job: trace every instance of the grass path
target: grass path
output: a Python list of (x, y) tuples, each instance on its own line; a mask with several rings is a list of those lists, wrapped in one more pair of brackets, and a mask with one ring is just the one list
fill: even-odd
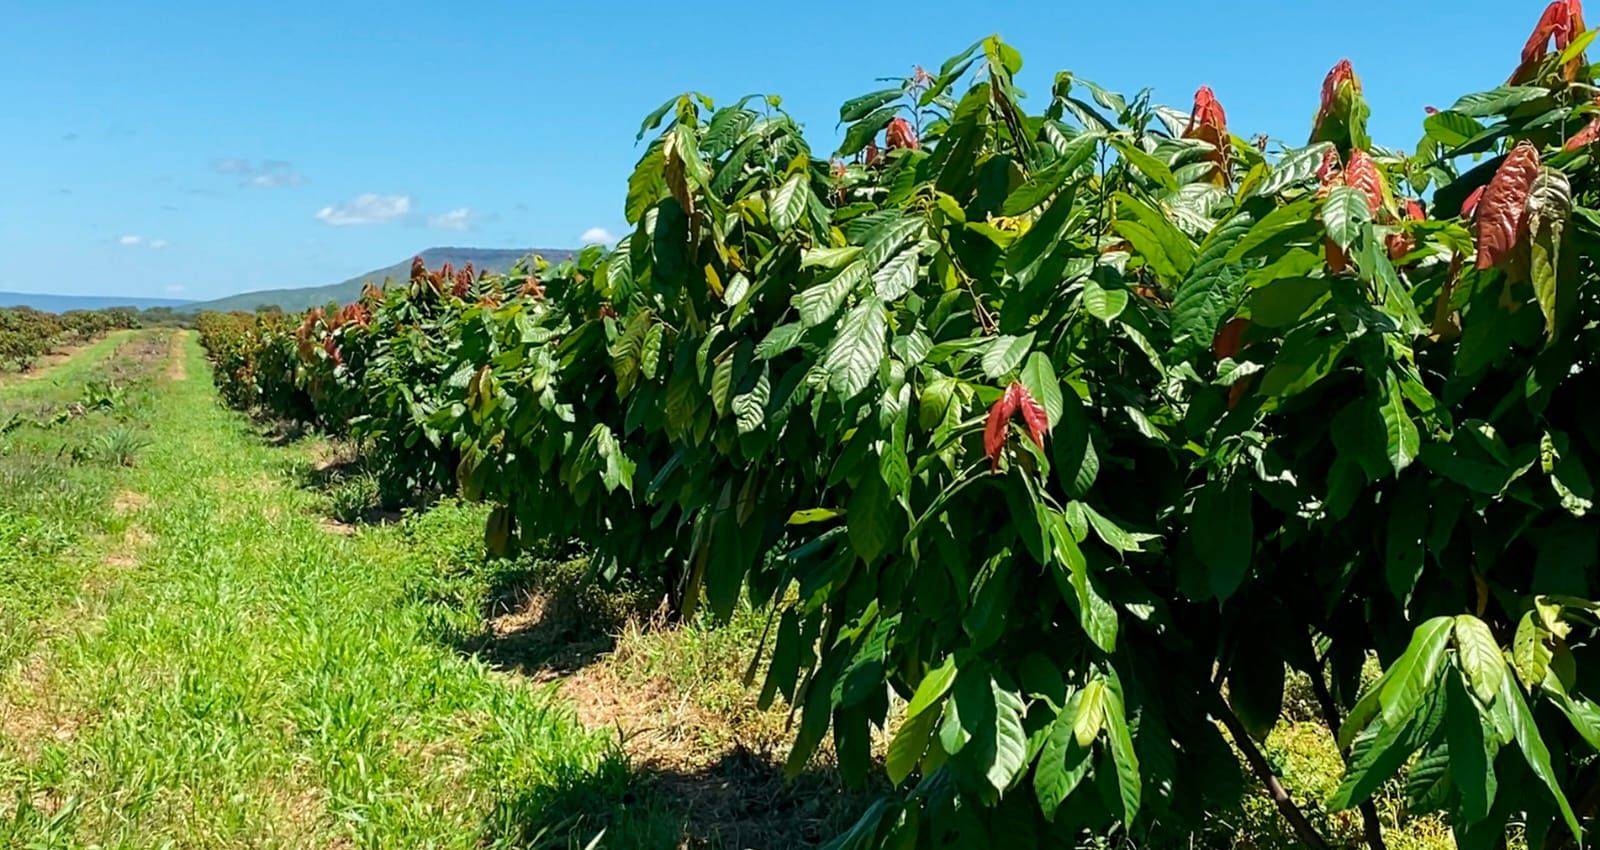
[[(333, 847), (454, 848), (542, 846), (539, 831), (556, 846), (581, 845), (585, 825), (565, 820), (563, 796), (625, 781), (625, 768), (605, 738), (586, 732), (550, 695), (453, 652), (437, 638), (451, 617), (463, 617), (450, 565), (471, 558), (479, 515), (447, 504), (403, 524), (342, 536), (329, 533), (317, 515), (317, 495), (299, 486), (310, 465), (309, 449), (269, 447), (242, 418), (217, 406), (208, 370), (191, 335), (159, 341), (167, 357), (140, 377), (142, 389), (125, 412), (148, 436), (132, 467), (70, 464), (57, 452), (76, 502), (47, 512), (63, 545), (31, 549), (29, 540), (0, 538), (0, 611), (37, 607), (38, 597), (57, 602), (38, 617), (54, 624), (17, 638), (21, 620), (0, 616), (12, 654), (0, 661), (0, 846), (34, 848)], [(119, 345), (110, 341), (83, 352), (51, 377), (56, 396), (67, 399)], [(75, 438), (53, 430), (23, 437), (9, 451), (38, 459)], [(16, 578), (42, 558), (69, 566)]]

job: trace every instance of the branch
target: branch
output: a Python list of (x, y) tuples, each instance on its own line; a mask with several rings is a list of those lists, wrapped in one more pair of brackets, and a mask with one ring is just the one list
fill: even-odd
[(1302, 845), (1313, 850), (1331, 850), (1328, 842), (1322, 837), (1293, 800), (1260, 750), (1226, 702), (1214, 688), (1207, 688), (1207, 694), (1212, 703), (1211, 712), (1227, 729), (1258, 779), (1266, 788), (1280, 814), (1290, 825)]
[[(1319, 659), (1316, 669), (1309, 674), (1314, 694), (1327, 727), (1337, 740), (1342, 722), (1341, 713), (1322, 677), (1322, 665)], [(1359, 809), (1362, 815), (1364, 837), (1371, 850), (1387, 850), (1383, 837), (1379, 814), (1372, 799), (1368, 798), (1360, 804)], [(1341, 758), (1348, 758), (1348, 747), (1339, 747)]]

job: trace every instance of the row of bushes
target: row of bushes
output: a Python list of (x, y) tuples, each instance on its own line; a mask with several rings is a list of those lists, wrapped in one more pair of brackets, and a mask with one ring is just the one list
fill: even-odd
[[(1041, 113), (1028, 113), (1014, 81), (1023, 59), (997, 37), (840, 108), (845, 142), (831, 159), (816, 156), (777, 98), (673, 97), (645, 120), (639, 138), (654, 134), (627, 185), (628, 237), (554, 266), (533, 259), (502, 277), (416, 267), (408, 281), (296, 318), (209, 316), (201, 324), (226, 396), (366, 437), (399, 477), (494, 504), (485, 539), (494, 551), (545, 538), (582, 540), (600, 577), (652, 581), (680, 610), (728, 614), (741, 599), (769, 612), (762, 697), (797, 706), (792, 768), (803, 766), (829, 734), (845, 777), (862, 783), (874, 769), (873, 729), (890, 736), (882, 767), (894, 787), (835, 847), (1068, 847), (1096, 835), (1147, 847), (1182, 845), (1239, 802), (1253, 774), (1303, 845), (1329, 846), (1308, 806), (1364, 809), (1371, 844), (1382, 845), (1371, 795), (1398, 776), (1412, 814), (1444, 812), (1462, 848), (1499, 847), (1515, 825), (1535, 848), (1573, 842), (1594, 810), (1600, 740), (1594, 642), (1600, 529), (1590, 516), (1600, 425), (1583, 400), (1600, 391), (1596, 91), (1576, 2), (1556, 0), (1523, 51), (1511, 82), (1429, 114), (1414, 149), (1374, 145), (1359, 79), (1347, 62), (1327, 75), (1309, 143), (1271, 154), (1231, 133), (1216, 95), (1202, 87), (1187, 114), (1058, 73)], [(1348, 764), (1332, 800), (1292, 800), (1255, 742), (1280, 717), (1286, 667), (1306, 673)], [(1361, 669), (1375, 656), (1384, 673), (1364, 688)]]
[(113, 330), (141, 327), (138, 314), (130, 309), (79, 310), (56, 314), (25, 307), (0, 308), (0, 367), (26, 371), (32, 368), (39, 358), (64, 345), (84, 343)]

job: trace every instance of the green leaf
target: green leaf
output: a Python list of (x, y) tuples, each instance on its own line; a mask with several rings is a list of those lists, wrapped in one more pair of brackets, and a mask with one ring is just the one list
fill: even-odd
[(1535, 610), (1530, 610), (1521, 619), (1514, 635), (1512, 657), (1513, 665), (1519, 679), (1530, 689), (1537, 687), (1542, 683), (1549, 668), (1553, 653), (1548, 643), (1549, 633)]
[(1094, 152), (1102, 136), (1097, 133), (1087, 132), (1073, 138), (1058, 158), (1045, 168), (1037, 172), (1027, 181), (1007, 196), (1001, 212), (1006, 216), (1017, 216), (1032, 210), (1051, 198), (1066, 180), (1084, 164)]
[(1506, 665), (1497, 642), (1486, 623), (1471, 615), (1464, 614), (1454, 617), (1454, 635), (1457, 663), (1466, 676), (1479, 700), (1487, 706), (1492, 703), (1502, 684), (1501, 679), (1507, 675)]
[(1578, 842), (1582, 844), (1582, 831), (1577, 819), (1561, 787), (1550, 760), (1550, 756), (1521, 692), (1511, 681), (1510, 677), (1503, 677), (1500, 696), (1509, 718), (1515, 739), (1533, 773), (1543, 782), (1555, 800), (1565, 822)]
[(1366, 197), (1360, 190), (1347, 186), (1334, 186), (1323, 205), (1323, 218), (1329, 238), (1342, 249), (1348, 250), (1360, 236), (1363, 226), (1371, 222), (1372, 214)]
[(1017, 369), (1033, 345), (1034, 334), (1030, 332), (1020, 337), (1005, 335), (995, 338), (984, 351), (980, 361), (985, 375), (992, 380), (996, 380)]
[(1424, 126), (1427, 137), (1449, 148), (1461, 146), (1482, 133), (1484, 129), (1483, 125), (1470, 116), (1454, 110), (1444, 110), (1428, 116), (1424, 120)]
[(840, 114), (840, 123), (848, 123), (860, 120), (876, 110), (900, 98), (904, 93), (904, 89), (896, 87), (877, 91), (856, 97), (846, 101), (841, 105)]
[(1027, 763), (1029, 754), (1028, 739), (1022, 720), (1024, 706), (1020, 696), (991, 679), (991, 686), (995, 701), (994, 735), (995, 739), (994, 757), (986, 774), (987, 779), (996, 792), (1004, 793), (1021, 773)]
[(1548, 89), (1532, 86), (1503, 86), (1489, 91), (1465, 95), (1448, 110), (1475, 118), (1503, 114), (1527, 102), (1545, 97), (1550, 94)]
[(1074, 728), (1082, 698), (1082, 691), (1073, 694), (1050, 727), (1034, 773), (1035, 793), (1047, 820), (1052, 820), (1061, 804), (1081, 782), (1092, 766), (1092, 748), (1080, 745), (1074, 734)]
[(1402, 604), (1408, 600), (1423, 568), (1425, 551), (1424, 539), (1428, 528), (1429, 507), (1425, 476), (1404, 476), (1395, 490), (1394, 502), (1386, 512), (1385, 572), (1390, 591)]
[(1276, 725), (1282, 710), (1285, 676), (1285, 665), (1272, 642), (1262, 635), (1246, 634), (1242, 636), (1228, 679), (1230, 704), (1252, 737), (1263, 740)]
[(1029, 354), (1020, 374), (1019, 379), (1032, 396), (1045, 409), (1049, 426), (1053, 429), (1063, 415), (1064, 399), (1060, 382), (1048, 357), (1042, 351)]
[(1219, 600), (1227, 600), (1240, 585), (1249, 571), (1254, 543), (1251, 497), (1248, 485), (1241, 481), (1227, 484), (1212, 481), (1197, 492), (1190, 520), (1189, 531), (1196, 555), (1205, 567), (1211, 591)]
[(769, 215), (774, 228), (780, 231), (789, 231), (802, 219), (811, 200), (811, 195), (807, 173), (802, 170), (790, 175), (772, 194), (769, 204)]
[(892, 500), (879, 474), (875, 470), (865, 475), (852, 495), (847, 508), (847, 529), (850, 542), (857, 554), (867, 563), (873, 563), (886, 552), (896, 537), (895, 531), (896, 521)]
[(1575, 297), (1560, 288), (1559, 281), (1562, 264), (1562, 249), (1565, 231), (1572, 207), (1572, 190), (1566, 176), (1558, 170), (1545, 168), (1535, 180), (1527, 199), (1527, 222), (1530, 251), (1530, 276), (1537, 301), (1544, 316), (1547, 339), (1553, 341), (1568, 312), (1575, 303)]
[(886, 351), (887, 318), (883, 303), (874, 296), (861, 301), (840, 324), (838, 333), (827, 351), (822, 364), (829, 377), (830, 387), (844, 400), (848, 401), (864, 390), (876, 375)]
[(1451, 617), (1435, 617), (1417, 627), (1406, 650), (1385, 673), (1385, 681), (1379, 696), (1384, 722), (1393, 728), (1402, 725), (1411, 717), (1436, 685), (1454, 623)]
[(887, 775), (892, 785), (899, 786), (913, 771), (922, 758), (932, 733), (940, 718), (940, 713), (935, 711), (925, 711), (919, 714), (906, 716), (894, 732), (887, 749), (885, 765)]
[(1119, 794), (1123, 805), (1124, 824), (1132, 826), (1140, 807), (1142, 782), (1139, 762), (1133, 743), (1127, 720), (1125, 704), (1120, 686), (1113, 677), (1111, 687), (1107, 688), (1105, 714), (1107, 737), (1110, 752), (1116, 768)]
[(828, 521), (844, 515), (843, 511), (827, 508), (814, 508), (810, 509), (798, 510), (791, 513), (786, 523), (788, 525), (803, 525)]
[(1108, 325), (1121, 314), (1129, 302), (1129, 292), (1124, 289), (1105, 289), (1092, 279), (1084, 281), (1083, 302), (1085, 310), (1093, 317)]
[(770, 396), (770, 385), (768, 376), (763, 369), (756, 383), (749, 392), (735, 396), (732, 400), (731, 409), (736, 418), (736, 427), (739, 434), (751, 433), (761, 427), (765, 420), (765, 412)]
[(1172, 191), (1178, 190), (1178, 183), (1169, 166), (1151, 154), (1145, 151), (1136, 144), (1121, 137), (1114, 137), (1110, 142), (1121, 157), (1141, 173), (1157, 182), (1162, 188)]
[(1385, 457), (1396, 475), (1402, 472), (1417, 458), (1420, 446), (1420, 437), (1415, 424), (1406, 412), (1404, 397), (1397, 378), (1392, 373), (1386, 376), (1386, 396), (1379, 405), (1379, 412), (1383, 420), (1386, 443)]
[(1315, 177), (1325, 152), (1332, 147), (1331, 143), (1319, 142), (1287, 152), (1278, 162), (1270, 174), (1256, 190), (1256, 194), (1263, 196), (1271, 196), (1287, 188), (1309, 181)]
[(950, 655), (937, 667), (929, 671), (919, 684), (905, 710), (905, 717), (914, 717), (924, 713), (948, 692), (958, 673), (958, 663), (955, 655)]
[(866, 268), (861, 262), (853, 262), (827, 281), (815, 285), (794, 295), (791, 301), (800, 314), (802, 328), (809, 328), (823, 323), (835, 314), (851, 292), (866, 278)]
[(1079, 706), (1074, 716), (1072, 730), (1074, 741), (1079, 747), (1089, 748), (1099, 736), (1106, 723), (1105, 719), (1107, 696), (1107, 689), (1104, 680), (1096, 679), (1089, 682), (1079, 693)]
[(1084, 632), (1097, 647), (1107, 653), (1115, 651), (1119, 625), (1116, 609), (1098, 593), (1089, 577), (1086, 560), (1063, 516), (1052, 509), (1044, 508), (1041, 515), (1050, 539), (1052, 564), (1059, 572), (1063, 595), (1076, 612)]
[(1477, 704), (1472, 701), (1459, 673), (1447, 676), (1446, 689), (1447, 702), (1445, 734), (1449, 752), (1449, 769), (1452, 778), (1461, 795), (1461, 811), (1467, 823), (1474, 823), (1487, 817), (1496, 794), (1497, 783), (1493, 768), (1494, 757), (1498, 749), (1496, 738), (1485, 730), (1485, 721)]
[(901, 252), (890, 259), (872, 275), (877, 297), (886, 302), (892, 302), (912, 291), (917, 281), (919, 249), (912, 247)]

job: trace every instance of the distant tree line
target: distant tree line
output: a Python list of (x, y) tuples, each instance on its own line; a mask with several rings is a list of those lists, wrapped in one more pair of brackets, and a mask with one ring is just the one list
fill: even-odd
[(180, 318), (167, 309), (144, 311), (127, 308), (111, 308), (99, 310), (76, 310), (58, 314), (45, 312), (26, 307), (0, 308), (0, 369), (30, 370), (41, 357), (61, 347), (88, 342), (113, 330), (144, 327), (148, 324), (176, 323)]

